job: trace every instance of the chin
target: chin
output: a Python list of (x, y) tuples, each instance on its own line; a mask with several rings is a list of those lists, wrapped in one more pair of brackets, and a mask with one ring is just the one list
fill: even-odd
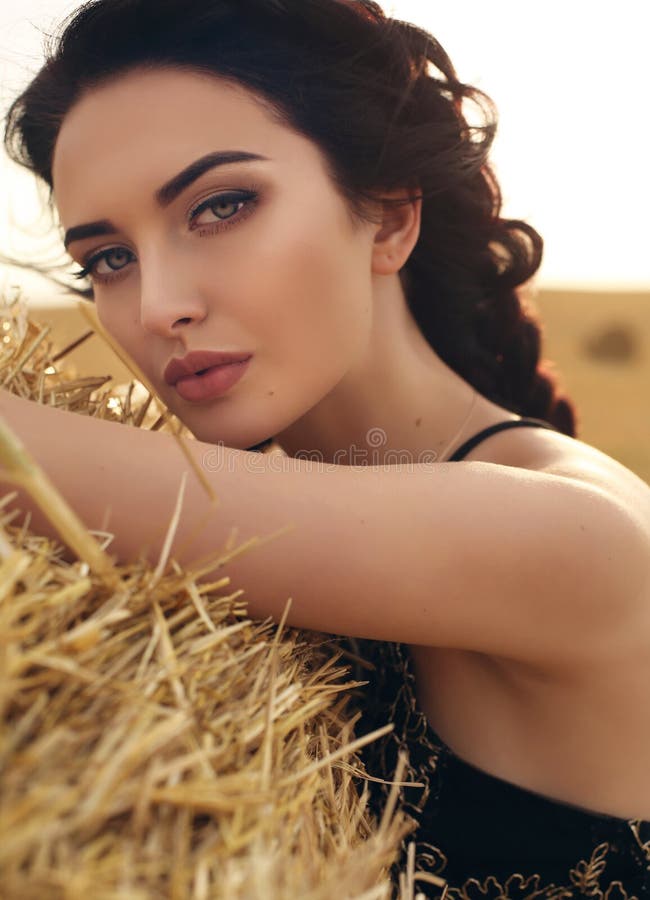
[(225, 435), (222, 430), (202, 423), (181, 420), (184, 425), (198, 441), (216, 446), (222, 444), (226, 447), (233, 449), (261, 452), (273, 442), (274, 438), (259, 433), (232, 435)]

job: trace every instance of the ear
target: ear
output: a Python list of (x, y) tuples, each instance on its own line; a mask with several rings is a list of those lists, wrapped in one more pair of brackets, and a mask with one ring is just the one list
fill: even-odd
[[(397, 273), (406, 263), (420, 235), (422, 201), (417, 190), (402, 189), (381, 194), (382, 200), (378, 201), (379, 213), (382, 220), (377, 227), (372, 252), (372, 273), (386, 275)], [(383, 198), (403, 201), (400, 205), (383, 203)]]

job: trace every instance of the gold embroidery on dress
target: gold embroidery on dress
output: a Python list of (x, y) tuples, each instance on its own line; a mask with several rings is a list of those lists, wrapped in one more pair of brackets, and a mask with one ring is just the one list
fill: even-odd
[(534, 875), (524, 878), (520, 873), (512, 875), (503, 883), (490, 874), (481, 882), (473, 878), (467, 880), (461, 888), (449, 888), (448, 897), (457, 900), (537, 900), (567, 900), (578, 897), (588, 897), (594, 900), (640, 900), (636, 895), (628, 894), (620, 881), (612, 881), (604, 892), (597, 882), (592, 885), (592, 889), (589, 893), (577, 892), (573, 887), (550, 885), (540, 887), (540, 875)]
[[(448, 886), (447, 896), (453, 900), (535, 900), (539, 898), (546, 900), (569, 900), (569, 898), (586, 897), (592, 900), (640, 900), (637, 895), (628, 893), (620, 880), (614, 880), (605, 886), (600, 882), (607, 865), (607, 858), (611, 848), (609, 842), (602, 842), (594, 848), (589, 860), (581, 860), (569, 873), (570, 884), (560, 886), (553, 884), (541, 885), (541, 876), (537, 874), (526, 877), (519, 873), (512, 874), (503, 883), (491, 874), (480, 881), (475, 878), (469, 878), (460, 887)], [(627, 822), (648, 860), (650, 872), (650, 841), (642, 842), (639, 836), (639, 825), (644, 824), (642, 820)]]
[[(642, 820), (631, 820), (629, 823), (632, 833), (639, 848), (645, 854), (646, 864), (646, 868), (650, 873), (650, 827), (649, 823)], [(644, 825), (648, 826), (649, 838), (647, 841), (643, 841), (640, 832), (641, 829)]]
[(557, 887), (553, 885), (540, 887), (541, 876), (537, 874), (524, 878), (519, 872), (508, 877), (503, 885), (494, 875), (489, 875), (481, 882), (474, 878), (470, 878), (459, 888), (449, 888), (449, 896), (458, 900), (533, 900), (533, 898), (544, 898), (544, 900), (562, 900), (573, 896), (571, 891), (564, 887)]
[(596, 896), (599, 889), (600, 877), (606, 867), (607, 863), (606, 857), (609, 851), (610, 847), (609, 843), (604, 842), (595, 847), (589, 861), (580, 861), (575, 868), (570, 870), (570, 877), (571, 881), (579, 890), (581, 894), (588, 896)]

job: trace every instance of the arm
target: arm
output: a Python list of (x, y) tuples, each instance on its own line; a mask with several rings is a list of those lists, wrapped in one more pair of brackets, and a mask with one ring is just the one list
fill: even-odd
[[(156, 564), (184, 474), (188, 474), (182, 512), (172, 552), (183, 565), (222, 549), (235, 525), (240, 540), (273, 534), (291, 523), (293, 529), (226, 564), (234, 589), (243, 588), (251, 616), (279, 618), (289, 596), (293, 597), (289, 625), (361, 637), (470, 649), (530, 660), (580, 651), (575, 638), (613, 640), (612, 627), (630, 621), (648, 577), (648, 533), (602, 490), (565, 477), (478, 462), (382, 467), (319, 466), (289, 458), (271, 457), (191, 440), (187, 445), (219, 498), (215, 508), (172, 437), (40, 406), (2, 392), (1, 413), (90, 529), (106, 528), (117, 536), (109, 549), (122, 563), (134, 560), (146, 545), (149, 561)], [(19, 505), (32, 510), (40, 533), (52, 533), (43, 515), (25, 497)]]

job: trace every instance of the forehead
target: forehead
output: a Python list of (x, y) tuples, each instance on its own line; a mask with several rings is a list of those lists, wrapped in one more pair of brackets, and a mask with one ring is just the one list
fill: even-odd
[(316, 166), (325, 171), (324, 160), (315, 144), (280, 122), (263, 100), (244, 87), (207, 74), (179, 69), (162, 68), (151, 70), (134, 70), (85, 92), (64, 118), (54, 149), (52, 173), (55, 199), (60, 208), (71, 200), (76, 204), (90, 185), (99, 191), (102, 180), (133, 171), (146, 172), (148, 181), (161, 183), (195, 159), (211, 151), (233, 149), (254, 152), (299, 171)]

